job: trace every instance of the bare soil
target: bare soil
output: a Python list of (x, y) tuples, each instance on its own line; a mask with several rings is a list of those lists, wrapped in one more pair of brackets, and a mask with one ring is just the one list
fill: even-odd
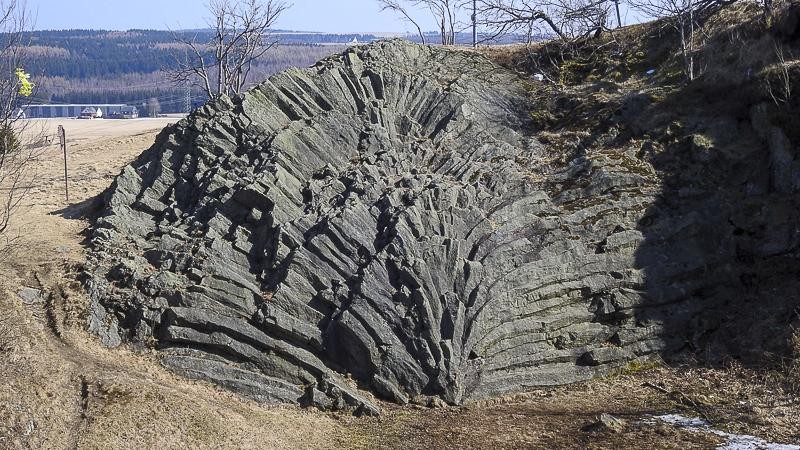
[[(726, 441), (719, 435), (678, 428), (651, 418), (668, 412), (709, 419), (715, 429), (758, 436), (771, 442), (800, 444), (800, 403), (778, 373), (745, 369), (734, 365), (724, 368), (666, 367), (662, 364), (632, 365), (613, 377), (572, 386), (549, 389), (457, 407), (433, 408), (384, 404), (380, 418), (359, 418), (282, 406), (259, 405), (205, 383), (179, 378), (161, 367), (156, 354), (124, 348), (106, 349), (85, 330), (84, 312), (88, 301), (77, 278), (87, 255), (83, 237), (94, 198), (110, 185), (122, 167), (151, 145), (160, 129), (175, 118), (158, 121), (64, 121), (69, 143), (70, 203), (65, 202), (62, 157), (56, 145), (46, 148), (37, 163), (31, 192), (14, 218), (12, 233), (18, 237), (0, 264), (0, 448), (463, 448), (690, 448), (715, 448)], [(620, 432), (587, 429), (604, 412), (626, 421)], [(18, 295), (25, 286), (42, 291), (42, 298), (26, 302)], [(60, 122), (43, 120), (39, 125), (54, 129)]]

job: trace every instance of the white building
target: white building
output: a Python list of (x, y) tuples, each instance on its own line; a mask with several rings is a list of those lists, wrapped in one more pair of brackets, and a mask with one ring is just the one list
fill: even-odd
[(81, 112), (79, 119), (93, 119), (102, 118), (103, 114), (102, 109), (93, 107), (85, 107)]

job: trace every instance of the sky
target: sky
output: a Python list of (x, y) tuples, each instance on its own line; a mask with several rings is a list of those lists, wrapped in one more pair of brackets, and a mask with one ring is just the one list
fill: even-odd
[[(157, 29), (186, 29), (206, 27), (206, 0), (27, 0), (28, 8), (36, 14), (35, 28), (39, 30), (72, 28), (125, 30), (134, 28)], [(411, 32), (413, 27), (389, 12), (381, 12), (376, 0), (286, 0), (293, 6), (278, 19), (276, 28), (303, 31), (340, 32)], [(421, 13), (420, 17), (426, 29), (433, 30), (437, 27), (432, 21), (426, 22), (427, 14)]]

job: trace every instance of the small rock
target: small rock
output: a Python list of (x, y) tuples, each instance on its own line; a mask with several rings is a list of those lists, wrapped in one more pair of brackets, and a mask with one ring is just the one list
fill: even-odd
[(433, 408), (447, 408), (448, 404), (443, 400), (439, 397), (430, 397), (428, 404), (428, 407)]
[(26, 287), (19, 291), (18, 295), (25, 304), (30, 305), (39, 302), (43, 300), (41, 291), (30, 287)]
[(329, 397), (323, 392), (312, 386), (307, 389), (306, 393), (300, 401), (302, 406), (312, 406), (324, 411), (332, 409), (333, 403)]
[(249, 213), (247, 219), (248, 223), (256, 223), (260, 221), (263, 215), (262, 211), (256, 208), (253, 208)]
[(361, 403), (354, 412), (354, 416), (359, 417), (378, 417), (380, 414), (378, 409), (371, 405), (365, 403)]
[(597, 421), (584, 427), (582, 431), (589, 432), (606, 432), (619, 433), (623, 432), (627, 425), (626, 421), (603, 412), (597, 419)]
[(409, 401), (410, 404), (422, 407), (433, 408), (445, 408), (449, 405), (439, 397), (433, 396), (418, 395), (413, 397)]

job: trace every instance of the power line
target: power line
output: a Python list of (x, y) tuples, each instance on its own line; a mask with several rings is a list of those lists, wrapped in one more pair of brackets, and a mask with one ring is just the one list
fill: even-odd
[(477, 0), (473, 0), (473, 11), (472, 16), (473, 34), (472, 39), (473, 37), (473, 48), (477, 48), (478, 44), (477, 31)]
[(188, 83), (186, 86), (185, 95), (184, 112), (189, 113), (191, 110), (192, 101), (191, 100), (191, 87)]

